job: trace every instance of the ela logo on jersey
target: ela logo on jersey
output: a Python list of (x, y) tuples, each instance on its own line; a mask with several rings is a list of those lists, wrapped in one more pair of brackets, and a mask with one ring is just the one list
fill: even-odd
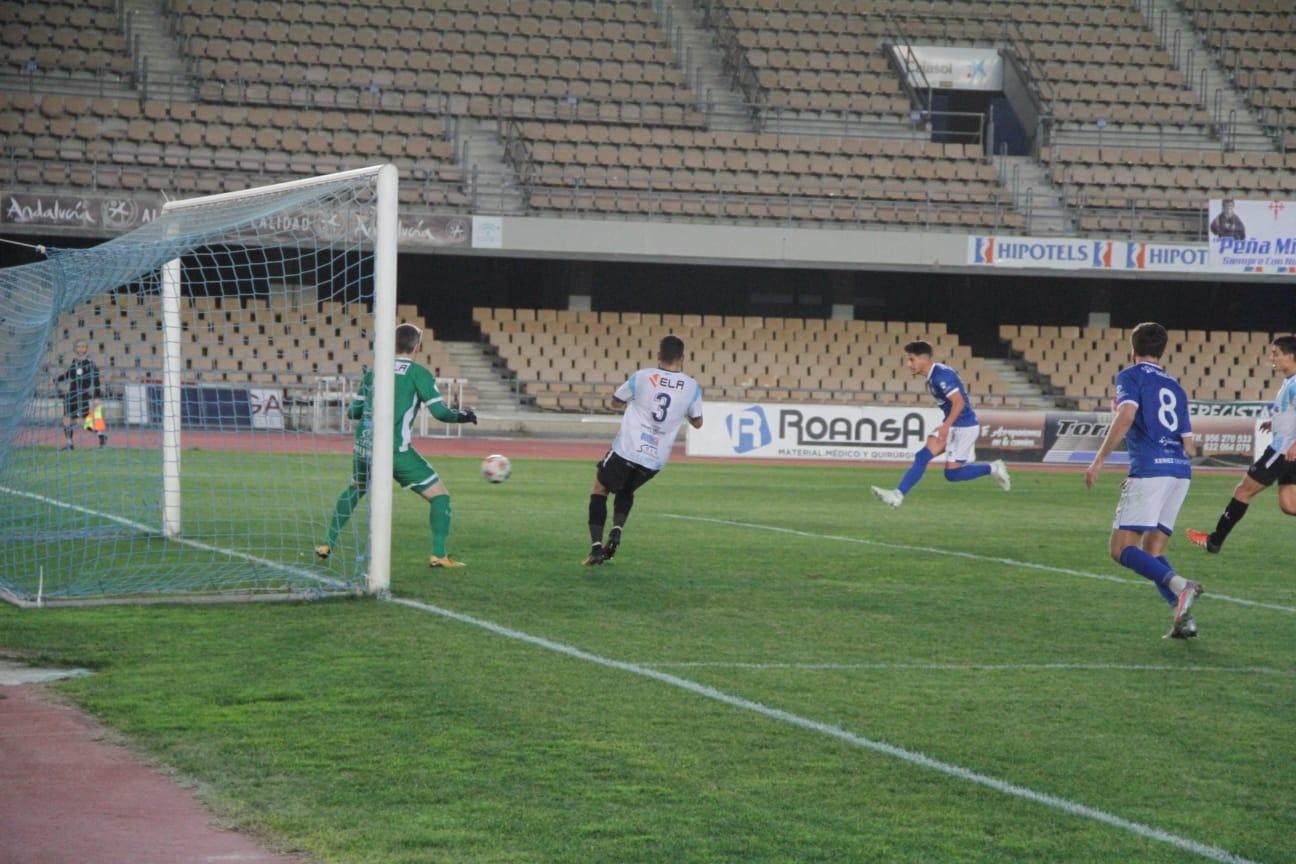
[(771, 443), (772, 435), (769, 423), (764, 410), (761, 406), (754, 405), (740, 411), (730, 414), (725, 419), (726, 428), (735, 453), (742, 454), (759, 449)]
[(676, 390), (683, 389), (685, 382), (682, 380), (671, 379), (658, 373), (653, 373), (649, 378), (651, 385), (656, 389), (661, 389)]

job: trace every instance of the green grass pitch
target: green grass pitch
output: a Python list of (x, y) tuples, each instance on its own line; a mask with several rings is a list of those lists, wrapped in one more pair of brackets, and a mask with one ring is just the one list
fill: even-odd
[[(443, 616), (371, 599), (247, 606), (0, 610), (0, 650), (42, 661), (92, 666), (98, 673), (58, 687), (144, 750), (193, 780), (216, 812), (240, 828), (324, 862), (918, 862), (1184, 862), (1221, 852), (1264, 863), (1296, 860), (1296, 584), (1290, 559), (1296, 523), (1280, 514), (1272, 491), (1259, 498), (1221, 556), (1208, 556), (1177, 535), (1168, 554), (1181, 572), (1205, 583), (1196, 642), (1162, 641), (1171, 614), (1153, 587), (1108, 561), (1105, 544), (1121, 476), (1113, 470), (1089, 493), (1080, 475), (1018, 471), (1008, 495), (988, 480), (950, 485), (933, 469), (899, 512), (873, 501), (867, 486), (897, 481), (899, 469), (674, 464), (639, 494), (622, 549), (610, 566), (582, 569), (591, 463), (517, 460), (510, 483), (486, 485), (473, 459), (433, 459), (455, 495), (452, 553), (470, 564), (457, 572), (428, 571), (427, 505), (397, 491), (393, 543), (393, 593), (608, 659), (662, 672), (771, 710), (763, 713)], [(1142, 825), (1201, 847), (1197, 853), (1064, 808), (1024, 799), (790, 722), (790, 715)], [(1178, 528), (1212, 526), (1237, 477), (1212, 474), (1195, 479)], [(326, 509), (346, 479), (347, 457), (317, 456), (309, 467)], [(217, 460), (226, 476), (264, 471), (264, 457), (186, 453), (186, 470)], [(322, 524), (326, 512), (293, 517)]]

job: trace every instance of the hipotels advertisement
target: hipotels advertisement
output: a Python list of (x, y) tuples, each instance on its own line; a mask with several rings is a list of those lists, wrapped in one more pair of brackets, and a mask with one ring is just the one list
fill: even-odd
[(858, 460), (907, 460), (941, 421), (941, 413), (937, 408), (725, 403), (707, 403), (706, 410), (708, 422), (700, 429), (689, 429), (686, 452), (690, 455), (777, 459)]
[(1013, 269), (1094, 270), (1157, 272), (1200, 272), (1209, 270), (1209, 248), (1205, 245), (1133, 242), (1112, 240), (983, 236), (968, 237), (968, 263), (985, 267)]
[(1296, 202), (1213, 200), (1209, 204), (1210, 266), (1223, 272), (1289, 275), (1296, 275)]
[[(688, 430), (686, 452), (692, 456), (851, 461), (908, 461), (943, 419), (936, 408), (902, 407), (725, 403), (707, 403), (704, 428)], [(1114, 419), (1110, 412), (977, 410), (980, 428), (976, 449), (976, 459), (1002, 458), (1016, 461), (1085, 466), (1091, 461)], [(1192, 426), (1202, 455), (1240, 462), (1251, 461), (1257, 445), (1258, 405), (1254, 403), (1203, 403), (1193, 406)], [(1126, 453), (1117, 451), (1109, 460), (1115, 465), (1127, 461)]]

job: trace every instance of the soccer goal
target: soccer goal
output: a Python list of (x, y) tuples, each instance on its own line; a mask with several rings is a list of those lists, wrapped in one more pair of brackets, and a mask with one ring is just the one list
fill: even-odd
[[(0, 597), (21, 605), (188, 600), (238, 600), (386, 591), (389, 586), (391, 482), (374, 482), (322, 560), (314, 550), (329, 531), (336, 504), (350, 486), (363, 448), (347, 414), (349, 396), (367, 368), (391, 370), (394, 360), (397, 230), (397, 170), (386, 165), (167, 204), (154, 222), (90, 249), (49, 249), (43, 262), (0, 270)], [(392, 430), (392, 375), (375, 375), (372, 428)], [(372, 446), (371, 477), (390, 478), (392, 447)]]

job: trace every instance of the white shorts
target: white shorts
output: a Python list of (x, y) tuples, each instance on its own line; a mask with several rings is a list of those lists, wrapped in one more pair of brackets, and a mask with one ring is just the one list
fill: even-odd
[(1163, 477), (1137, 478), (1130, 477), (1125, 480), (1113, 522), (1113, 529), (1137, 531), (1141, 532), (1159, 530), (1168, 535), (1172, 535), (1177, 516), (1188, 492), (1190, 480), (1186, 478)]
[(969, 462), (974, 458), (975, 445), (980, 433), (980, 424), (964, 426), (955, 426), (950, 429), (945, 452), (946, 461), (958, 463)]

